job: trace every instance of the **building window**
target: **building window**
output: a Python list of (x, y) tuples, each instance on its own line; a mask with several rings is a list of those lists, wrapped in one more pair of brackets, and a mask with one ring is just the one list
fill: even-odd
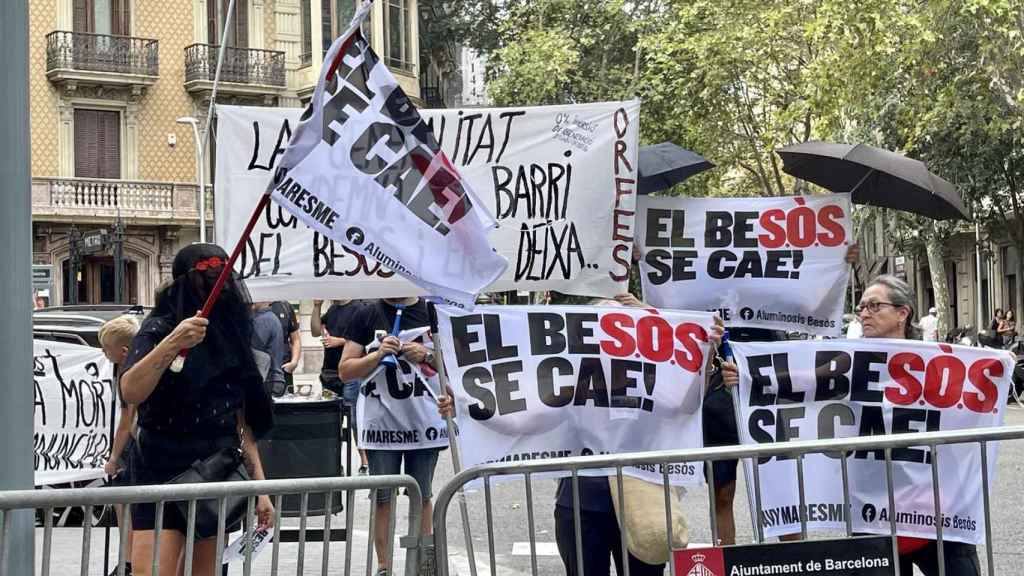
[(359, 0), (322, 0), (321, 7), (321, 19), (322, 51), (325, 56), (334, 40), (346, 31), (357, 9)]
[[(227, 45), (231, 47), (248, 48), (248, 0), (235, 0), (235, 7), (227, 37)], [(230, 0), (220, 0), (220, 8), (218, 12), (217, 0), (207, 0), (207, 23), (208, 45), (219, 45), (221, 37), (222, 24), (227, 18)]]
[(88, 178), (121, 179), (121, 120), (120, 113), (116, 111), (75, 108), (74, 113), (74, 177)]
[(300, 61), (300, 67), (310, 66), (312, 63), (312, 31), (311, 0), (302, 0), (300, 8), (301, 25), (302, 27)]
[(409, 7), (409, 0), (388, 0), (385, 9), (385, 61), (388, 66), (393, 68), (411, 71), (413, 67), (412, 35), (411, 28), (412, 19)]
[(130, 6), (131, 0), (73, 0), (73, 31), (78, 32), (126, 36), (130, 36)]

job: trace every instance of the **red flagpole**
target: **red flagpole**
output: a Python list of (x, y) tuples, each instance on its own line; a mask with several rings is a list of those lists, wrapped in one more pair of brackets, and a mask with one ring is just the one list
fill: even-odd
[[(207, 318), (211, 312), (213, 307), (229, 276), (233, 270), (234, 265), (259, 218), (259, 216), (270, 200), (269, 191), (261, 196), (243, 232), (229, 256), (228, 260), (221, 271), (199, 314), (200, 317)], [(187, 355), (187, 349), (182, 349), (172, 366), (172, 370), (176, 372), (180, 370)], [(173, 370), (175, 365), (179, 366), (177, 370)]]

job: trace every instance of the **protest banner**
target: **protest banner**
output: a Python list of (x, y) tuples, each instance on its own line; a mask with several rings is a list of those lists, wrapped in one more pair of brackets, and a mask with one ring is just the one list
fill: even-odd
[[(639, 101), (560, 106), (420, 111), (427, 125), (433, 127), (438, 144), (501, 226), (488, 236), (492, 246), (510, 262), (508, 269), (488, 290), (555, 290), (570, 294), (613, 296), (626, 290), (633, 233)], [(420, 295), (424, 292), (372, 259), (311, 229), (274, 203), (265, 209), (236, 267), (256, 300), (315, 298), (370, 298)], [(258, 197), (263, 193), (297, 124), (302, 109), (218, 106), (217, 174), (215, 223), (218, 241), (226, 246), (236, 242)], [(364, 217), (372, 217), (376, 203), (359, 207)], [(438, 267), (458, 264), (438, 259)]]
[[(905, 340), (859, 339), (763, 343), (731, 343), (740, 375), (736, 396), (741, 442), (749, 444), (951, 430), (999, 426), (1004, 419), (1003, 400), (1007, 395), (1014, 359), (1007, 351)], [(926, 447), (892, 450), (896, 510), (890, 510), (883, 450), (859, 450), (847, 456), (854, 532), (888, 534), (893, 515), (900, 535), (934, 538), (936, 517), (932, 488), (932, 451)], [(978, 544), (985, 538), (979, 448), (974, 444), (937, 446), (943, 539)], [(762, 458), (759, 465), (762, 509), (760, 520), (767, 537), (800, 532), (800, 501), (797, 489), (797, 463), (793, 457)], [(845, 522), (840, 454), (810, 454), (804, 460), (806, 507), (803, 511), (811, 529), (843, 529)], [(997, 445), (988, 444), (989, 477), (994, 477)], [(749, 479), (754, 463), (745, 462)]]
[[(527, 461), (572, 456), (700, 447), (702, 443), (701, 410), (712, 320), (711, 313), (662, 311), (617, 307), (548, 306), (478, 306), (471, 315), (449, 308), (438, 308), (440, 337), (446, 369), (459, 417), (461, 457), (463, 468), (490, 462)], [(672, 484), (699, 484), (703, 477), (700, 463), (674, 463), (669, 471)], [(624, 468), (625, 474), (660, 482), (663, 474), (659, 466)], [(582, 475), (613, 475), (615, 470), (585, 470)]]
[[(409, 450), (448, 447), (448, 431), (444, 420), (438, 412), (435, 390), (439, 389), (438, 376), (428, 364), (412, 364), (400, 356), (393, 368), (382, 364), (361, 383), (356, 412), (358, 433), (357, 444), (360, 449), (383, 450)], [(401, 331), (397, 337), (403, 343), (418, 342), (433, 350), (433, 345), (429, 338), (428, 327)], [(380, 347), (380, 337), (365, 348), (368, 354)]]
[(113, 396), (113, 366), (98, 348), (46, 340), (33, 340), (34, 420), (34, 464), (36, 485), (47, 485), (100, 478), (104, 476), (103, 467), (112, 445), (111, 424), (117, 417), (117, 403)]
[(645, 303), (662, 308), (710, 310), (718, 312), (727, 326), (761, 327), (840, 337), (849, 266), (844, 259), (852, 237), (848, 193), (820, 196), (773, 198), (662, 198), (642, 197), (638, 202), (637, 241), (641, 251), (641, 275)]
[[(432, 126), (426, 124), (387, 66), (381, 62), (360, 32), (360, 24), (373, 7), (369, 1), (358, 9), (347, 31), (335, 40), (327, 52), (311, 102), (303, 113), (267, 189), (274, 202), (320, 234), (384, 266), (435, 296), (463, 307), (472, 307), (477, 295), (497, 279), (508, 266), (508, 261), (491, 248), (488, 235), (497, 222), (483, 209), (470, 184), (455, 169), (437, 143)], [(247, 241), (258, 216), (269, 204), (265, 196), (256, 202), (243, 236)]]

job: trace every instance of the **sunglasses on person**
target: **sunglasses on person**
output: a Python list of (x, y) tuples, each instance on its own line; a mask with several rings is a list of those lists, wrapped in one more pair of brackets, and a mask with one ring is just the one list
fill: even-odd
[(891, 306), (897, 308), (901, 306), (890, 302), (877, 301), (875, 302), (871, 302), (858, 304), (854, 309), (855, 313), (860, 314), (866, 310), (871, 314), (875, 314), (879, 312), (883, 306)]
[(226, 264), (226, 260), (218, 256), (214, 256), (199, 261), (193, 266), (193, 270), (204, 272), (210, 270), (214, 270), (222, 268)]

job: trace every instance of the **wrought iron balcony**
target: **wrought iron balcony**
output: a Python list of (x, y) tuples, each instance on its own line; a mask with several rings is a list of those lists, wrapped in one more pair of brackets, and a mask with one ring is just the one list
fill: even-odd
[[(225, 53), (220, 78), (221, 84), (219, 90), (230, 93), (249, 94), (263, 94), (269, 91), (280, 91), (286, 87), (285, 53), (281, 51), (227, 47)], [(194, 44), (185, 48), (185, 87), (190, 92), (209, 90), (212, 86), (216, 71), (219, 46), (204, 44)]]
[(123, 86), (148, 86), (155, 82), (159, 75), (158, 40), (151, 39), (78, 32), (54, 31), (47, 35), (47, 75), (54, 83), (71, 82)]
[[(32, 210), (34, 218), (51, 221), (88, 222), (108, 221), (120, 215), (131, 222), (161, 224), (197, 224), (199, 215), (196, 184), (74, 178), (32, 178)], [(212, 187), (207, 187), (207, 219), (212, 223)]]

